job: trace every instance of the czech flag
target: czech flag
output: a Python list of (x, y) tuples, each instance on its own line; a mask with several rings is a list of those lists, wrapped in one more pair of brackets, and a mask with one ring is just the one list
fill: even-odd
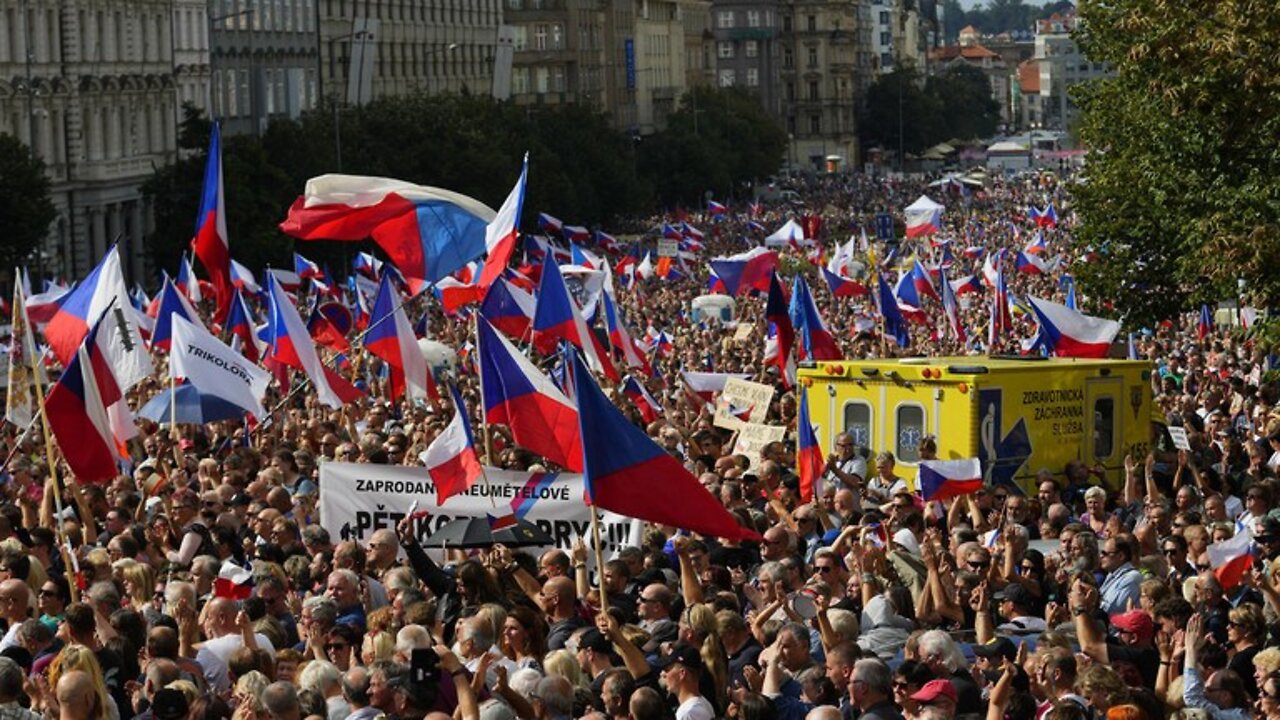
[(359, 252), (353, 260), (353, 270), (358, 273), (362, 274), (376, 281), (380, 277), (383, 262), (370, 253), (364, 252)]
[(1015, 261), (1015, 267), (1018, 272), (1034, 275), (1045, 275), (1049, 273), (1050, 269), (1047, 263), (1036, 255), (1032, 254), (1028, 254), (1021, 251), (1017, 253)]
[(46, 411), (50, 427), (75, 478), (82, 483), (99, 483), (109, 481), (118, 474), (117, 463), (120, 457), (108, 408), (124, 397), (104, 348), (115, 326), (109, 325), (104, 329), (100, 320), (92, 326), (81, 344), (69, 359), (66, 368), (46, 399)]
[(1239, 585), (1244, 576), (1252, 567), (1253, 559), (1251, 552), (1252, 533), (1249, 527), (1238, 531), (1232, 538), (1209, 545), (1207, 549), (1210, 564), (1216, 577), (1224, 589), (1229, 591)]
[(727, 539), (757, 539), (756, 533), (741, 526), (717, 499), (710, 494), (682, 464), (626, 419), (601, 391), (578, 357), (573, 355), (573, 372), (579, 405), (579, 431), (581, 436), (585, 499), (591, 505), (630, 517)]
[(232, 295), (231, 258), (229, 249), (223, 188), (224, 184), (222, 165), (220, 133), (220, 124), (216, 119), (212, 124), (210, 142), (201, 197), (201, 202), (197, 217), (195, 233), (191, 243), (193, 251), (205, 267), (214, 286), (218, 309), (214, 320), (221, 321), (229, 309)]
[(321, 362), (307, 330), (296, 309), (274, 276), (268, 275), (268, 319), (266, 331), (269, 349), (267, 357), (281, 365), (301, 370), (306, 374), (316, 389), (318, 397), (322, 404), (332, 408), (340, 408), (346, 403), (361, 397), (364, 393)]
[(613, 236), (603, 231), (597, 230), (593, 236), (595, 244), (600, 248), (606, 251), (612, 251), (616, 249), (619, 244), (618, 240)]
[(976, 458), (955, 460), (921, 460), (919, 464), (919, 476), (924, 501), (939, 501), (955, 497), (971, 494), (982, 488), (983, 479), (980, 461)]
[(336, 328), (326, 315), (322, 314), (318, 307), (312, 311), (308, 320), (307, 327), (309, 335), (317, 343), (337, 353), (348, 353), (352, 350), (350, 343), (343, 333)]
[(166, 278), (165, 283), (161, 291), (155, 324), (152, 334), (152, 347), (169, 351), (172, 340), (172, 316), (176, 314), (198, 326), (203, 330), (204, 326), (195, 310), (179, 291), (175, 284)]
[(977, 276), (969, 275), (968, 276), (951, 281), (951, 288), (956, 296), (962, 295), (968, 293), (978, 293), (982, 292), (982, 285)]
[(994, 287), (995, 291), (991, 299), (990, 316), (988, 331), (988, 350), (995, 346), (1002, 334), (1012, 329), (1013, 325), (1012, 315), (1010, 309), (1008, 289), (1004, 279), (1003, 270), (997, 270)]
[(579, 242), (584, 242), (591, 237), (591, 232), (584, 226), (564, 225), (563, 230), (563, 237), (572, 243)]
[(442, 305), (445, 312), (449, 314), (455, 314), (466, 305), (480, 301), (484, 295), (484, 290), (480, 285), (464, 283), (453, 277), (449, 277), (441, 280), (434, 285), (434, 290)]
[(822, 492), (821, 482), (825, 469), (825, 461), (810, 419), (807, 388), (802, 385), (800, 389), (800, 400), (798, 414), (798, 435), (796, 461), (800, 484), (800, 493), (802, 501), (806, 503), (811, 502)]
[(239, 262), (231, 260), (231, 283), (234, 288), (255, 295), (261, 295), (262, 289), (252, 272)]
[(869, 289), (863, 284), (849, 278), (839, 275), (824, 267), (822, 273), (831, 293), (835, 297), (861, 297), (869, 294)]
[(736, 296), (750, 290), (756, 290), (767, 293), (771, 275), (777, 270), (779, 259), (777, 253), (762, 247), (757, 247), (747, 252), (727, 257), (715, 258), (710, 261), (711, 268), (724, 284), (727, 294)]
[(799, 360), (839, 360), (843, 357), (838, 345), (830, 332), (826, 329), (802, 275), (797, 274), (794, 280), (789, 312), (791, 322), (800, 341), (798, 345)]
[(366, 349), (372, 354), (384, 360), (391, 369), (391, 397), (396, 399), (409, 387), (410, 397), (416, 399), (427, 397), (427, 368), (425, 358), (417, 343), (415, 334), (388, 276), (384, 274), (372, 311), (372, 318), (363, 342)]
[(507, 424), (516, 443), (575, 473), (582, 471), (582, 440), (578, 432), (578, 413), (572, 402), (544, 375), (540, 372), (508, 341), (498, 333), (488, 321), (480, 318), (477, 325), (479, 362), (482, 392), (487, 423)]
[(522, 169), (515, 185), (491, 222), (486, 225), (485, 235), (486, 259), (478, 284), (482, 288), (489, 288), (508, 265), (513, 254), (518, 240), (520, 216), (522, 212), (527, 181), (528, 155), (526, 151), (522, 164)]
[(883, 331), (886, 335), (893, 337), (900, 347), (905, 348), (910, 345), (910, 331), (905, 318), (902, 314), (892, 290), (884, 279), (881, 273), (877, 276), (878, 286), (878, 308), (882, 317)]
[(944, 272), (941, 277), (939, 285), (942, 289), (942, 303), (944, 314), (956, 340), (963, 344), (966, 340), (966, 333), (960, 315), (960, 309), (958, 300), (951, 284), (947, 279)]
[(1048, 243), (1042, 230), (1038, 230), (1030, 243), (1024, 248), (1024, 252), (1028, 254), (1037, 255), (1042, 253), (1048, 249)]
[(1120, 323), (1116, 321), (1088, 316), (1062, 305), (1030, 296), (1029, 300), (1047, 344), (1055, 355), (1065, 357), (1105, 358), (1121, 328)]
[(240, 291), (236, 289), (225, 325), (227, 332), (240, 340), (240, 351), (250, 362), (257, 363), (262, 355), (255, 329), (257, 322)]
[(323, 273), (319, 265), (295, 252), (293, 255), (294, 261), (294, 271), (301, 279), (316, 278), (323, 278)]
[(918, 297), (928, 297), (938, 302), (941, 302), (941, 298), (934, 286), (930, 275), (921, 264), (918, 260), (914, 260), (912, 270), (910, 276)]
[(178, 276), (175, 283), (179, 290), (193, 303), (198, 303), (202, 301), (203, 295), (199, 282), (196, 277), (186, 252), (181, 255), (178, 271)]
[(562, 221), (545, 213), (539, 213), (537, 219), (537, 223), (540, 229), (547, 233), (562, 234), (564, 225)]
[(994, 288), (996, 286), (999, 272), (1003, 263), (1005, 250), (1003, 248), (998, 251), (987, 256), (983, 263), (982, 272), (983, 278), (987, 285)]
[(728, 212), (728, 208), (723, 204), (709, 199), (707, 209), (709, 214), (714, 217), (724, 216)]
[(645, 387), (634, 377), (629, 375), (624, 378), (622, 389), (623, 394), (630, 399), (641, 415), (646, 424), (656, 421), (663, 413), (663, 408)]
[(1034, 207), (1031, 208), (1031, 216), (1035, 223), (1039, 227), (1056, 227), (1058, 222), (1057, 214), (1052, 202), (1043, 210), (1039, 210)]
[(625, 319), (616, 305), (611, 292), (606, 287), (602, 294), (604, 311), (610, 343), (622, 355), (625, 367), (641, 370), (647, 375), (652, 371), (644, 354), (627, 329)]
[(727, 293), (727, 289), (724, 283), (715, 272), (714, 268), (709, 269), (708, 284), (708, 293)]
[(620, 380), (617, 372), (599, 340), (587, 325), (575, 301), (569, 293), (558, 264), (549, 258), (544, 264), (532, 326), (534, 346), (546, 356), (555, 352), (555, 340), (562, 339), (574, 345), (586, 355), (588, 362), (595, 371), (600, 372), (616, 382)]
[(432, 480), (436, 485), (437, 505), (443, 505), (446, 500), (453, 496), (467, 491), (484, 473), (475, 446), (474, 437), (462, 398), (456, 386), (449, 384), (455, 411), (454, 417), (446, 428), (437, 436), (423, 453), (422, 459)]
[(484, 254), (487, 224), (497, 215), (493, 210), (473, 198), (443, 189), (416, 185), (394, 179), (330, 174), (308, 180), (303, 196), (294, 202), (280, 228), (285, 233), (303, 240), (334, 240), (357, 241), (372, 237), (406, 277), (414, 293), (454, 272)]
[(781, 371), (785, 373), (795, 344), (795, 329), (789, 312), (787, 300), (783, 291), (781, 283), (776, 273), (771, 275), (768, 297), (765, 309), (765, 317), (766, 321), (773, 324), (776, 334), (776, 352), (773, 359)]
[(735, 374), (725, 373), (682, 371), (681, 376), (686, 391), (696, 399), (707, 405), (714, 406), (715, 396), (723, 391), (727, 380), (731, 377), (737, 377), (748, 381), (751, 375), (743, 373)]
[(1202, 304), (1199, 313), (1197, 325), (1197, 336), (1198, 340), (1202, 341), (1212, 333), (1215, 325), (1214, 321), (1213, 314), (1207, 304)]
[(215, 597), (233, 600), (245, 600), (251, 596), (254, 585), (252, 572), (234, 563), (230, 558), (224, 562), (214, 583), (214, 593)]
[(536, 301), (532, 295), (513, 285), (503, 278), (499, 278), (489, 289), (480, 307), (480, 315), (508, 336), (522, 342), (528, 336), (536, 306)]
[(570, 256), (573, 264), (581, 266), (589, 269), (599, 270), (608, 266), (601, 258), (583, 248), (575, 242), (570, 245)]

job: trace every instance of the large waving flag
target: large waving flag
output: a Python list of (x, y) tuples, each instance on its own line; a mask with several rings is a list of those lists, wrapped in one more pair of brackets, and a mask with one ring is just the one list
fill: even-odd
[(938, 302), (941, 302), (941, 298), (934, 286), (932, 279), (927, 271), (918, 260), (915, 260), (910, 274), (911, 282), (915, 290), (918, 297), (928, 297)]
[(1021, 273), (1036, 275), (1046, 275), (1050, 273), (1049, 263), (1042, 259), (1037, 255), (1019, 251), (1015, 258), (1015, 269)]
[(102, 344), (120, 387), (126, 389), (151, 376), (153, 369), (150, 358), (144, 347), (122, 272), (117, 248), (113, 245), (102, 260), (76, 288), (62, 298), (59, 308), (44, 330), (45, 339), (64, 367), (68, 365), (92, 325), (102, 320)]
[(237, 406), (259, 418), (265, 418), (266, 412), (262, 403), (270, 379), (270, 375), (224, 344), (206, 330), (175, 313), (172, 317), (172, 349), (170, 363), (170, 377), (185, 378), (203, 396), (214, 396)]
[(910, 332), (906, 319), (902, 314), (892, 290), (884, 279), (882, 274), (877, 274), (878, 290), (877, 297), (879, 311), (882, 317), (883, 331), (887, 336), (893, 337), (900, 347), (906, 348), (910, 343)]
[(740, 524), (680, 463), (622, 415), (603, 394), (576, 354), (573, 363), (574, 385), (577, 391), (585, 493), (587, 502), (599, 508), (643, 520), (728, 539), (752, 539), (760, 537)]
[(452, 273), (485, 253), (487, 225), (497, 216), (491, 208), (470, 197), (443, 189), (416, 185), (394, 179), (330, 174), (313, 178), (307, 182), (304, 194), (295, 201), (280, 229), (285, 233), (303, 240), (334, 240), (357, 241), (372, 237), (405, 276), (414, 293)]
[(532, 295), (511, 284), (504, 278), (499, 278), (489, 289), (480, 307), (480, 315), (505, 334), (519, 341), (523, 341), (527, 336), (531, 328), (532, 320), (536, 307), (536, 301)]
[(569, 292), (557, 263), (549, 259), (543, 267), (532, 327), (534, 344), (545, 356), (555, 352), (555, 340), (565, 340), (581, 350), (592, 369), (605, 375), (616, 382), (620, 379), (610, 359), (596, 336), (587, 325), (576, 303)]
[(645, 355), (631, 335), (626, 326), (625, 320), (615, 302), (611, 293), (606, 289), (602, 295), (604, 312), (610, 343), (622, 356), (624, 364), (627, 368), (638, 369), (648, 375), (651, 371), (650, 365)]
[(251, 294), (256, 296), (262, 294), (262, 289), (252, 272), (239, 262), (231, 260), (231, 283), (234, 288)]
[(363, 393), (330, 368), (323, 364), (298, 312), (274, 276), (268, 275), (268, 313), (267, 334), (269, 350), (267, 357), (282, 365), (301, 370), (306, 374), (316, 389), (320, 402), (328, 407), (339, 408), (346, 403), (361, 397)]
[(5, 413), (5, 419), (24, 430), (33, 423), (39, 412), (35, 383), (43, 383), (43, 363), (37, 354), (31, 324), (26, 311), (23, 283), (15, 283), (12, 311), (12, 327), (8, 358), (9, 363)]
[(758, 247), (749, 251), (731, 256), (712, 259), (709, 264), (724, 285), (728, 294), (735, 296), (754, 289), (763, 292), (767, 292), (771, 276), (778, 266), (779, 259), (777, 253), (764, 247)]
[(1224, 590), (1230, 590), (1239, 585), (1244, 576), (1253, 565), (1251, 546), (1253, 540), (1252, 528), (1246, 527), (1238, 531), (1232, 538), (1209, 545), (1207, 549), (1210, 564), (1216, 577)]
[(203, 295), (200, 285), (187, 255), (184, 251), (181, 257), (178, 270), (178, 276), (175, 284), (181, 292), (193, 303), (198, 303), (202, 301)]
[(776, 273), (771, 276), (765, 311), (765, 318), (768, 323), (772, 323), (776, 336), (776, 351), (772, 358), (779, 368), (780, 373), (785, 374), (792, 355), (792, 350), (795, 345), (795, 330), (781, 283)]
[(939, 283), (942, 295), (941, 300), (945, 317), (955, 339), (962, 344), (966, 341), (966, 332), (960, 314), (960, 308), (954, 288), (946, 277), (945, 271), (943, 271)]
[(105, 350), (112, 317), (105, 316), (90, 328), (46, 400), (46, 411), (50, 427), (75, 478), (81, 483), (102, 483), (115, 477), (120, 456), (108, 408), (123, 398), (123, 393), (112, 371), (112, 366)]
[(980, 461), (976, 458), (955, 460), (922, 460), (919, 464), (920, 485), (924, 501), (944, 500), (954, 497), (971, 494), (983, 487), (983, 477)]
[(1214, 329), (1214, 319), (1213, 314), (1207, 304), (1202, 304), (1200, 308), (1197, 323), (1197, 339), (1202, 341), (1212, 333)]
[(172, 317), (177, 316), (197, 324), (204, 330), (203, 324), (199, 319), (198, 314), (179, 290), (175, 284), (166, 278), (160, 294), (155, 324), (152, 334), (151, 347), (169, 351), (172, 337)]
[(422, 455), (422, 459), (436, 487), (438, 505), (443, 505), (448, 498), (466, 491), (483, 475), (483, 469), (475, 447), (474, 437), (463, 400), (456, 386), (451, 384), (450, 389), (455, 410), (454, 417), (446, 428), (435, 438)]
[(582, 448), (577, 426), (577, 411), (572, 402), (484, 319), (480, 318), (477, 323), (477, 342), (482, 392), (487, 422), (507, 424), (517, 444), (534, 452), (561, 466), (577, 472), (582, 470)]
[(829, 290), (834, 297), (859, 297), (869, 295), (869, 290), (866, 285), (852, 279), (839, 275), (824, 267), (821, 272), (828, 286)]
[(809, 406), (807, 388), (802, 385), (798, 415), (798, 434), (796, 458), (797, 470), (800, 483), (800, 495), (803, 502), (811, 502), (822, 493), (821, 480), (825, 470), (825, 461), (814, 429), (810, 421)]
[(842, 358), (842, 354), (832, 334), (826, 329), (802, 275), (797, 274), (793, 283), (793, 289), (789, 312), (792, 324), (800, 341), (797, 345), (800, 360), (838, 360)]
[(662, 407), (643, 384), (633, 376), (628, 375), (623, 379), (622, 392), (634, 405), (640, 413), (642, 418), (646, 424), (656, 421), (664, 412)]
[(241, 292), (236, 289), (225, 325), (226, 331), (240, 342), (240, 352), (251, 362), (257, 364), (262, 354), (262, 349), (256, 333), (257, 321), (247, 304)]
[(1102, 358), (1106, 357), (1114, 340), (1121, 328), (1118, 321), (1088, 316), (1060, 304), (1030, 296), (1029, 300), (1040, 326), (1041, 333), (1054, 355), (1069, 357)]
[(1043, 210), (1039, 210), (1033, 206), (1030, 211), (1031, 216), (1035, 223), (1039, 227), (1056, 227), (1058, 220), (1057, 214), (1053, 204), (1051, 203)]
[(518, 240), (520, 216), (522, 212), (527, 180), (528, 156), (526, 151), (522, 164), (521, 173), (515, 185), (491, 222), (486, 225), (485, 244), (487, 255), (478, 283), (481, 288), (489, 288), (507, 266), (513, 254)]
[(369, 352), (385, 361), (391, 369), (391, 394), (393, 399), (399, 397), (408, 387), (411, 399), (427, 398), (427, 367), (425, 358), (418, 346), (415, 334), (388, 276), (384, 274), (372, 311), (372, 318), (363, 342)]
[(191, 243), (192, 249), (206, 269), (212, 282), (217, 298), (217, 320), (221, 321), (230, 306), (232, 285), (231, 264), (224, 198), (220, 130), (220, 123), (215, 119), (212, 128), (200, 207), (197, 217), (195, 233)]

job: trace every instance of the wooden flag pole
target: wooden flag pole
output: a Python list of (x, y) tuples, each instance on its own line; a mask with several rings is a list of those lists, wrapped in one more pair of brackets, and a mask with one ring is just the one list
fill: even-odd
[(607, 614), (609, 608), (607, 594), (604, 584), (604, 569), (603, 550), (599, 520), (599, 512), (597, 506), (593, 503), (590, 507), (595, 557), (597, 565), (596, 572), (596, 583), (600, 599), (600, 611)]
[(493, 464), (492, 446), (487, 416), (484, 406), (484, 385), (483, 364), (479, 357), (479, 335), (478, 331), (479, 313), (473, 313), (473, 334), (475, 338), (477, 359), (475, 365), (481, 393), (481, 423), (485, 456), (485, 463)]

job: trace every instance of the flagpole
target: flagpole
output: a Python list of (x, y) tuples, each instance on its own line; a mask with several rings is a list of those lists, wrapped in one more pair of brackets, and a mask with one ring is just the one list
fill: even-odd
[[(50, 478), (52, 482), (53, 494), (57, 518), (54, 524), (59, 537), (60, 549), (64, 556), (64, 563), (68, 566), (78, 566), (65, 533), (62, 516), (64, 509), (61, 495), (62, 489), (58, 478), (54, 439), (51, 432), (47, 416), (43, 386), (37, 364), (39, 360), (34, 353), (30, 353), (30, 364), (45, 444)], [(13, 342), (24, 342), (30, 333), (29, 319), (26, 313), (24, 297), (20, 308), (16, 304), (13, 310), (15, 318), (20, 311), (25, 328), (22, 338), (13, 338)], [(78, 602), (79, 589), (74, 576), (68, 584), (72, 602)], [(21, 291), (17, 290), (14, 294), (21, 297)]]
[[(487, 418), (484, 405), (484, 389), (483, 362), (477, 357), (476, 367), (477, 377), (481, 393), (481, 424), (485, 454), (485, 462), (493, 464), (492, 446)], [(479, 345), (479, 335), (478, 331), (479, 313), (473, 314), (472, 328), (478, 355)], [(481, 463), (482, 470), (486, 463)], [(488, 485), (487, 473), (485, 479)]]
[(590, 506), (595, 558), (596, 556), (596, 584), (600, 599), (600, 612), (607, 614), (609, 608), (607, 594), (604, 584), (604, 568), (603, 551), (599, 519), (599, 512), (597, 507), (594, 503)]

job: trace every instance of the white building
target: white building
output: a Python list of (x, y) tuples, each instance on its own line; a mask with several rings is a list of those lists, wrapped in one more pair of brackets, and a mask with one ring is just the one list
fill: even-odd
[(1071, 34), (1078, 27), (1079, 19), (1074, 13), (1056, 14), (1037, 23), (1034, 57), (1040, 73), (1039, 84), (1042, 127), (1065, 131), (1072, 125), (1079, 111), (1070, 97), (1070, 88), (1080, 83), (1110, 74), (1111, 70), (1106, 64), (1090, 61), (1081, 51)]

